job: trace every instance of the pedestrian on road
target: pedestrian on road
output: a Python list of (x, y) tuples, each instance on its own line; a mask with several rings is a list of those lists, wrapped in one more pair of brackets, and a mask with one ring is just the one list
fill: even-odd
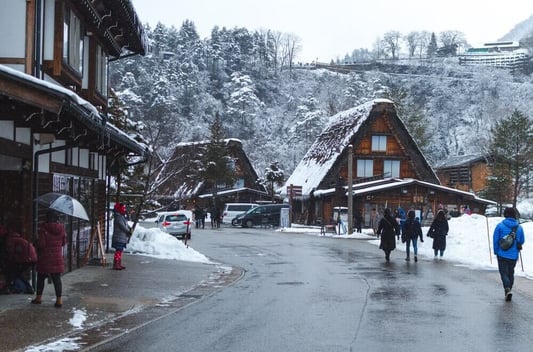
[(407, 218), (403, 224), (402, 235), (402, 240), (406, 245), (406, 261), (410, 261), (410, 245), (412, 241), (414, 256), (414, 261), (417, 262), (417, 241), (419, 236), (421, 242), (423, 242), (423, 235), (420, 223), (415, 217), (415, 211), (411, 209), (407, 214)]
[[(505, 299), (507, 301), (511, 301), (512, 295), (512, 290), (514, 282), (514, 269), (525, 240), (524, 231), (517, 218), (517, 211), (513, 208), (509, 207), (505, 209), (503, 214), (505, 218), (495, 228), (493, 235), (493, 243), (494, 253), (497, 257), (498, 263), (498, 267), (504, 289)], [(499, 244), (499, 240), (510, 233), (515, 228), (515, 239), (513, 245), (507, 250), (502, 249)]]
[(428, 231), (427, 237), (433, 238), (433, 247), (435, 259), (440, 253), (440, 259), (442, 259), (444, 252), (446, 248), (446, 236), (448, 235), (449, 227), (445, 213), (442, 209), (439, 210)]
[(204, 210), (197, 205), (196, 205), (194, 210), (195, 226), (197, 229), (201, 227), (203, 222), (205, 218), (203, 211)]
[(377, 235), (381, 238), (380, 247), (385, 253), (385, 258), (388, 263), (390, 260), (390, 252), (396, 248), (396, 241), (395, 237), (399, 235), (400, 231), (400, 227), (396, 220), (392, 215), (390, 208), (386, 208), (384, 211), (384, 216), (380, 221), (378, 226)]
[(114, 207), (114, 223), (112, 241), (112, 246), (115, 250), (113, 265), (113, 270), (122, 270), (126, 268), (121, 264), (122, 253), (128, 243), (131, 236), (131, 229), (128, 225), (126, 217), (126, 208), (125, 204), (120, 203), (116, 203)]
[(64, 267), (63, 248), (66, 243), (66, 233), (64, 225), (60, 223), (58, 214), (54, 210), (49, 210), (46, 215), (46, 223), (42, 224), (38, 233), (37, 245), (38, 257), (36, 268), (37, 274), (37, 286), (36, 297), (30, 302), (33, 304), (41, 304), (46, 277), (50, 277), (53, 283), (56, 296), (56, 301), (54, 306), (58, 308), (62, 307), (62, 286), (61, 275), (64, 271)]

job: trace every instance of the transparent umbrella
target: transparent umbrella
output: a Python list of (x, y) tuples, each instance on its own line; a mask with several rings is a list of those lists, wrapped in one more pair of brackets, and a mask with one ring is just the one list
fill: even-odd
[(47, 193), (40, 196), (35, 199), (37, 203), (43, 206), (61, 213), (87, 221), (89, 220), (88, 214), (83, 206), (79, 201), (72, 197), (68, 195), (60, 193), (52, 192), (51, 193)]

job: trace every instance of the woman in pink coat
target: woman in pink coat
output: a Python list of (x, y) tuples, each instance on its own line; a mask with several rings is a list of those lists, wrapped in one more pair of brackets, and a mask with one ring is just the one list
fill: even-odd
[(64, 271), (63, 247), (66, 243), (66, 234), (64, 225), (59, 222), (59, 217), (57, 213), (50, 210), (47, 214), (47, 222), (41, 225), (37, 242), (38, 258), (36, 267), (37, 275), (37, 286), (36, 297), (30, 302), (34, 304), (41, 304), (42, 295), (44, 288), (45, 280), (49, 275), (53, 281), (56, 297), (55, 307), (60, 308), (62, 305), (62, 288), (61, 275)]

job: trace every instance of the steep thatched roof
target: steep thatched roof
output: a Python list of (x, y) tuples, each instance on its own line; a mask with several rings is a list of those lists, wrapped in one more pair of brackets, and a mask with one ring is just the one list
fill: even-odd
[[(339, 113), (330, 118), (330, 123), (317, 138), (287, 181), (285, 186), (292, 185), (302, 186), (302, 195), (308, 195), (313, 189), (326, 188), (324, 182), (334, 167), (346, 159), (349, 144), (358, 145), (357, 141), (364, 136), (364, 127), (369, 125), (372, 120), (384, 114), (390, 118), (394, 128), (394, 132), (402, 140), (410, 159), (417, 167), (415, 168), (421, 180), (440, 184), (437, 177), (415, 142), (398, 116), (393, 102), (386, 99), (377, 99)], [(282, 193), (287, 190), (284, 186)]]

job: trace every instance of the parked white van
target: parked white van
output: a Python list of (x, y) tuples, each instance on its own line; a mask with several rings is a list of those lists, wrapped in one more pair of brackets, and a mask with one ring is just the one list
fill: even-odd
[(238, 215), (258, 206), (258, 204), (252, 203), (226, 203), (222, 214), (222, 222), (225, 223), (231, 223), (232, 219), (236, 217)]

